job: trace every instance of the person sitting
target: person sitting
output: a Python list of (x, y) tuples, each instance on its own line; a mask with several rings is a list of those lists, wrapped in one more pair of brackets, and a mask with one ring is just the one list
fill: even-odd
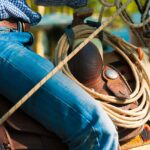
[[(61, 138), (63, 142), (67, 144), (70, 150), (114, 150), (118, 149), (118, 135), (114, 125), (106, 113), (101, 106), (97, 104), (93, 97), (92, 97), (80, 87), (60, 71), (59, 71), (40, 88), (21, 108), (26, 113), (41, 124), (47, 129), (54, 132)], [(33, 37), (31, 33), (29, 33), (29, 27), (37, 24), (41, 20), (41, 16), (39, 13), (32, 11), (30, 7), (27, 4), (25, 0), (0, 0), (0, 71), (0, 94), (9, 99), (11, 102), (16, 103), (21, 98), (35, 85), (55, 67), (52, 62), (40, 56), (31, 50), (30, 46), (33, 44)], [(79, 1), (75, 1), (76, 7), (78, 2), (78, 6), (83, 4), (81, 0)], [(73, 1), (60, 1), (63, 2), (70, 2), (69, 5), (73, 7)], [(51, 4), (55, 3), (55, 0), (50, 0)]]

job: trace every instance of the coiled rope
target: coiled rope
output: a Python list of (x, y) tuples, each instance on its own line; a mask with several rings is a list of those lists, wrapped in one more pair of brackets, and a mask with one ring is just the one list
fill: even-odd
[[(141, 13), (141, 20), (138, 21), (141, 23), (135, 23), (131, 18), (127, 12), (126, 9), (121, 12), (120, 15), (120, 16), (125, 23), (129, 26), (134, 35), (135, 35), (142, 45), (142, 46), (150, 48), (150, 42), (149, 38), (145, 37), (144, 34), (148, 31), (150, 31), (150, 2), (149, 0), (145, 0), (144, 5), (143, 7), (140, 0), (134, 0), (138, 8), (140, 13)], [(116, 7), (116, 9), (120, 8), (123, 4), (121, 0), (115, 0), (112, 2), (111, 3), (106, 0), (99, 0), (99, 1), (102, 5), (102, 7), (100, 13), (99, 20), (101, 21), (104, 11), (111, 7)], [(150, 55), (149, 58), (150, 60)]]
[[(150, 0), (147, 5), (146, 9), (143, 15), (144, 16), (141, 23), (132, 23), (131, 20), (127, 19), (124, 14), (124, 11), (122, 11), (120, 15), (124, 22), (129, 26), (133, 28), (139, 28), (144, 26), (148, 24), (149, 22), (150, 24), (150, 17), (149, 17), (146, 19), (145, 15), (146, 17), (146, 13), (147, 15), (150, 8)], [(122, 3), (121, 4), (120, 0), (117, 0), (116, 3), (116, 7), (117, 9), (121, 7)]]
[[(143, 13), (142, 22), (140, 23), (136, 23), (138, 24), (133, 23), (125, 17), (123, 11), (120, 13), (121, 18), (125, 21), (126, 24), (134, 28), (137, 28), (142, 27), (147, 24), (150, 23), (150, 17), (147, 18), (146, 16), (149, 15), (150, 7), (150, 1), (148, 0), (147, 4), (145, 1), (146, 5), (146, 7), (144, 12), (140, 12)], [(114, 0), (114, 2), (109, 2), (106, 0), (99, 0), (99, 1), (103, 6), (104, 7), (116, 7), (118, 9), (123, 5), (121, 1), (122, 0)], [(140, 3), (137, 3), (138, 1), (139, 0), (135, 0), (140, 9), (142, 9), (142, 7)]]
[[(150, 116), (150, 110), (150, 81), (147, 73), (138, 57), (136, 55), (135, 56), (137, 47), (133, 46), (129, 44), (123, 40), (114, 36), (113, 36), (107, 32), (104, 32), (104, 41), (115, 49), (126, 61), (129, 65), (132, 71), (133, 75), (135, 79), (136, 85), (134, 90), (130, 96), (130, 98), (123, 101), (114, 96), (110, 96), (101, 94), (86, 87), (78, 81), (76, 79), (72, 74), (67, 64), (66, 63), (62, 69), (65, 74), (73, 80), (80, 86), (96, 99), (98, 103), (100, 103), (117, 126), (127, 128), (135, 128), (139, 127), (143, 125), (149, 120)], [(63, 59), (67, 57), (69, 48), (70, 46), (65, 33), (61, 38), (56, 48), (55, 59), (55, 63), (56, 65), (60, 63)], [(74, 27), (73, 30), (75, 34), (75, 39), (86, 38), (96, 30), (96, 28), (88, 26), (89, 25), (81, 25)], [(137, 108), (130, 110), (124, 110), (120, 108), (115, 106), (114, 104), (129, 104), (138, 101), (139, 105)]]

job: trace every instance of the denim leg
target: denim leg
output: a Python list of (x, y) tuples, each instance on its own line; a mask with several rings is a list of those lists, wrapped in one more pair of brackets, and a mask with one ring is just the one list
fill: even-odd
[[(100, 105), (98, 105), (92, 97), (61, 72), (59, 72), (49, 80), (21, 107), (26, 113), (39, 122), (45, 127), (49, 130), (54, 132), (68, 145), (70, 150), (113, 150), (117, 149), (118, 143), (118, 138), (117, 133), (113, 124), (107, 115), (103, 110)], [(6, 97), (14, 103), (15, 103), (21, 98), (36, 84), (49, 72), (54, 68), (53, 64), (49, 61), (41, 57), (25, 48), (16, 45), (13, 50), (6, 50), (0, 52), (0, 93)]]

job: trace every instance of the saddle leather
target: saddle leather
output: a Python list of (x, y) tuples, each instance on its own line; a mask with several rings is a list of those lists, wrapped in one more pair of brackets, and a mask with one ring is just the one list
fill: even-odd
[[(119, 58), (117, 62), (115, 61), (116, 64), (111, 63), (107, 63), (111, 65), (108, 65), (104, 63), (101, 54), (97, 51), (99, 51), (97, 47), (91, 42), (89, 42), (72, 60), (68, 63), (69, 69), (76, 79), (87, 87), (91, 89), (93, 89), (97, 92), (107, 95), (112, 95), (118, 97), (118, 99), (123, 100), (129, 98), (130, 95), (132, 91), (132, 87), (134, 87), (134, 79), (132, 75), (128, 73), (131, 72), (131, 71), (129, 67), (126, 62), (122, 60), (120, 62), (120, 56), (114, 55)], [(135, 129), (128, 129), (117, 127), (119, 136), (119, 140), (120, 142), (124, 142), (136, 136), (143, 130), (143, 126), (140, 127)], [(132, 104), (122, 105), (117, 105), (117, 107), (120, 107), (125, 110), (135, 109), (138, 105), (138, 103), (130, 103)], [(111, 70), (115, 71), (118, 75), (116, 78), (111, 78), (106, 75), (106, 71)], [(109, 59), (107, 56), (107, 60), (112, 59), (110, 59), (111, 55), (109, 55)], [(127, 79), (130, 83), (130, 86), (127, 81)]]
[(100, 90), (99, 86), (101, 85), (100, 79), (101, 81), (101, 79), (99, 75), (100, 74), (99, 71), (102, 70), (103, 64), (102, 58), (101, 57), (98, 51), (95, 46), (95, 45), (90, 42), (90, 43), (83, 48), (75, 57), (71, 59), (69, 63), (69, 67), (74, 76), (82, 83), (86, 86), (90, 88), (92, 88), (98, 91)]
[[(91, 42), (90, 42), (73, 58), (72, 59), (68, 64), (71, 72), (77, 80), (83, 84), (87, 87), (91, 89), (93, 89), (97, 92), (108, 95), (114, 95), (119, 98), (122, 99), (130, 98), (129, 97), (129, 96), (131, 93), (131, 89), (126, 81), (119, 71), (118, 71), (111, 66), (104, 66), (103, 64), (103, 60), (97, 47)], [(108, 78), (105, 74), (105, 72), (109, 69), (113, 70), (118, 73), (118, 77), (114, 79)]]
[[(21, 111), (17, 111), (14, 115), (5, 122), (4, 125), (0, 126), (0, 150), (13, 150), (22, 149), (20, 150), (29, 149), (45, 149), (50, 150), (48, 149), (55, 150), (66, 150), (68, 149), (66, 145), (53, 133), (49, 131), (48, 131), (37, 122), (25, 114)], [(4, 97), (0, 96), (0, 113), (1, 115), (5, 113), (9, 109), (11, 105), (10, 104)]]
[(8, 149), (6, 150), (11, 149), (11, 147), (8, 135), (6, 130), (4, 126), (0, 126), (0, 150), (6, 149)]
[[(105, 83), (107, 88), (103, 90), (107, 91), (111, 91), (112, 94), (121, 99), (124, 99), (129, 98), (129, 94), (130, 95), (132, 91), (126, 80), (125, 80), (123, 76), (118, 70), (111, 66), (105, 66), (102, 73), (103, 75), (103, 77), (105, 81), (104, 83)], [(111, 79), (106, 76), (105, 73), (107, 70), (111, 70), (109, 69), (115, 70), (117, 72), (118, 76), (116, 79)], [(112, 95), (109, 92), (107, 93), (110, 95)]]

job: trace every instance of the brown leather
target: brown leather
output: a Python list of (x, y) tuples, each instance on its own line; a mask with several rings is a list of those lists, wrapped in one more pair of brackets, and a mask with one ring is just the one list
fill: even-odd
[[(77, 80), (83, 84), (87, 87), (96, 91), (102, 94), (110, 95), (114, 95), (119, 98), (122, 99), (130, 98), (129, 97), (130, 93), (131, 95), (131, 90), (128, 84), (124, 79), (120, 72), (110, 66), (104, 66), (103, 63), (102, 59), (97, 47), (91, 42), (90, 42), (68, 63), (70, 70)], [(110, 68), (118, 72), (118, 78), (113, 80), (108, 78), (105, 75), (105, 71), (109, 69), (111, 69)]]
[[(131, 93), (132, 92), (130, 87), (126, 81), (121, 73), (115, 69), (111, 67), (112, 70), (113, 69), (118, 72), (118, 76), (119, 75), (117, 79), (110, 79), (105, 76), (105, 71), (109, 69), (110, 67), (106, 66), (104, 66), (102, 57), (99, 52), (98, 47), (97, 47), (91, 42), (89, 42), (89, 43), (85, 45), (79, 53), (68, 62), (69, 68), (71, 72), (78, 81), (85, 85), (85, 86), (102, 94), (108, 95), (112, 95), (112, 94), (121, 99), (128, 99)], [(92, 15), (93, 11), (93, 10), (88, 8), (84, 8), (78, 10), (74, 13), (72, 25), (74, 26), (77, 25), (84, 24), (84, 19)], [(72, 50), (70, 47), (70, 51)]]
[(118, 130), (119, 138), (119, 142), (122, 143), (126, 142), (131, 139), (133, 138), (143, 131), (144, 126), (142, 126), (140, 127), (135, 129), (131, 129), (119, 128)]
[[(113, 67), (109, 66), (105, 66), (103, 69), (103, 73), (101, 74), (103, 74), (103, 78), (105, 79), (107, 87), (115, 96), (121, 99), (124, 99), (129, 98), (129, 97), (131, 93), (132, 92), (130, 87), (129, 86), (127, 82), (123, 76), (118, 70)], [(114, 70), (118, 73), (118, 77), (116, 79), (112, 79), (108, 78), (105, 74), (106, 71), (110, 69)], [(105, 90), (107, 90), (106, 88)]]
[[(89, 88), (93, 89), (98, 92), (102, 94), (109, 95), (113, 95), (117, 97), (121, 100), (127, 99), (130, 95), (134, 86), (134, 79), (131, 73), (130, 75), (129, 72), (132, 72), (129, 67), (124, 60), (120, 60), (120, 56), (116, 57), (117, 58), (117, 62), (114, 60), (109, 66), (104, 64), (96, 46), (91, 42), (90, 42), (69, 62), (69, 66), (70, 70), (74, 76), (79, 81)], [(140, 127), (136, 129), (130, 129), (118, 128), (119, 137), (121, 142), (128, 140), (134, 137), (142, 131), (143, 127)], [(106, 75), (106, 71), (109, 69), (114, 70), (118, 73), (118, 77), (114, 79), (108, 78)], [(119, 105), (116, 107), (120, 107), (123, 109), (128, 110), (136, 108), (138, 105), (138, 103), (131, 103), (133, 104), (123, 105)], [(111, 54), (108, 54), (110, 55), (106, 57), (109, 59), (111, 58)], [(129, 85), (127, 81), (131, 82), (130, 83), (130, 87)], [(105, 61), (105, 56), (104, 59)]]
[(11, 145), (7, 134), (6, 132), (6, 128), (5, 130), (4, 126), (0, 126), (0, 150), (3, 149), (7, 149), (7, 150), (11, 149)]
[[(4, 145), (6, 146), (10, 146), (11, 144), (11, 149), (13, 150), (13, 146), (15, 150), (16, 149), (22, 149), (20, 150), (27, 149), (45, 149), (50, 150), (48, 149), (55, 150), (67, 150), (67, 146), (66, 145), (62, 143), (61, 139), (60, 139), (53, 133), (49, 131), (48, 131), (44, 128), (38, 123), (22, 112), (21, 111), (17, 111), (12, 117), (8, 119), (6, 123), (2, 126), (0, 128), (0, 147)], [(11, 106), (10, 103), (6, 99), (1, 96), (0, 97), (0, 113), (1, 115), (5, 113)]]
[(74, 12), (73, 17), (74, 18), (72, 23), (72, 27), (73, 26), (84, 24), (84, 20), (88, 17), (90, 17), (93, 13), (93, 9), (89, 8), (81, 8), (83, 9), (78, 9)]
[(103, 66), (103, 62), (99, 52), (95, 45), (91, 42), (89, 42), (75, 57), (70, 60), (68, 64), (70, 69), (72, 73), (76, 78), (77, 79), (86, 86), (99, 92), (101, 91), (101, 87), (99, 86), (103, 85), (101, 83), (100, 71), (101, 73)]
[[(6, 27), (11, 28), (15, 30), (18, 30), (18, 24), (16, 20), (10, 19), (8, 20), (4, 20), (0, 21), (0, 27)], [(23, 30), (25, 32), (29, 31), (30, 27), (31, 26), (27, 23), (22, 22)]]

